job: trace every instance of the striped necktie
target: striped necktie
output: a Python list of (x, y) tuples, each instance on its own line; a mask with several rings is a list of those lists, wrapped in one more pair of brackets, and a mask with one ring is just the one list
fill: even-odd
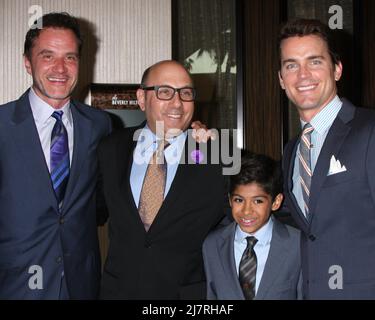
[(146, 171), (140, 196), (139, 207), (139, 213), (146, 231), (148, 231), (156, 216), (164, 200), (164, 196), (167, 173), (167, 166), (164, 154), (164, 149), (168, 147), (169, 143), (163, 140), (158, 143), (157, 149), (151, 158)]
[(69, 153), (68, 138), (66, 129), (62, 121), (63, 111), (55, 111), (52, 115), (56, 122), (53, 128), (51, 136), (50, 159), (50, 173), (54, 191), (60, 208), (61, 208), (62, 202), (64, 198), (66, 188), (69, 176), (70, 168)]
[(242, 256), (239, 267), (239, 279), (241, 286), (243, 292), (246, 300), (253, 300), (255, 296), (256, 275), (257, 267), (257, 259), (256, 254), (254, 250), (254, 247), (258, 240), (252, 236), (246, 237), (247, 242), (247, 246)]
[(312, 174), (311, 161), (311, 157), (310, 150), (312, 146), (311, 143), (311, 134), (314, 129), (313, 128), (310, 123), (306, 123), (304, 127), (301, 135), (299, 147), (299, 155), (298, 153), (299, 161), (299, 166), (300, 180), (303, 198), (304, 204), (304, 209), (307, 219), (309, 215), (309, 203), (311, 182)]

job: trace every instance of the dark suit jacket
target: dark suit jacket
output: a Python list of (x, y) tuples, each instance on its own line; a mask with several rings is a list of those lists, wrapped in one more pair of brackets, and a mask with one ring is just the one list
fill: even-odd
[[(63, 265), (70, 299), (91, 299), (97, 296), (100, 277), (100, 258), (98, 248), (95, 209), (95, 193), (97, 170), (96, 148), (100, 138), (109, 133), (111, 127), (109, 118), (105, 113), (76, 102), (70, 103), (74, 125), (74, 148), (69, 181), (61, 214), (58, 213), (58, 208), (45, 159), (30, 106), (27, 91), (19, 100), (0, 106), (0, 299), (58, 299)], [(31, 290), (28, 284), (34, 272), (29, 273), (29, 268), (34, 265), (41, 266), (43, 274), (43, 289)]]
[(146, 232), (133, 199), (130, 183), (130, 175), (133, 159), (133, 151), (137, 142), (133, 140), (133, 133), (138, 128), (129, 128), (115, 133), (105, 139), (99, 146), (99, 163), (103, 177), (105, 197), (109, 212), (109, 230), (110, 244), (102, 280), (101, 297), (105, 299), (193, 299), (205, 298), (205, 280), (201, 247), (204, 239), (210, 230), (223, 217), (224, 195), (224, 184), (220, 165), (196, 164), (179, 164), (176, 174), (165, 200), (148, 232)]
[[(281, 300), (301, 298), (301, 288), (302, 284), (301, 277), (300, 246), (300, 232), (296, 229), (281, 223), (274, 219), (270, 249), (264, 270), (255, 299), (260, 300), (266, 300), (276, 299)], [(238, 279), (238, 275), (236, 269), (234, 253), (234, 242), (235, 232), (237, 224), (234, 222), (223, 228), (210, 233), (203, 245), (203, 253), (205, 269), (207, 281), (207, 298), (211, 300), (244, 300), (244, 296)]]
[[(375, 114), (371, 111), (354, 107), (350, 102), (344, 100), (342, 108), (331, 127), (324, 143), (313, 174), (310, 195), (310, 206), (311, 218), (308, 222), (300, 210), (292, 191), (292, 178), (298, 138), (289, 142), (285, 149), (283, 161), (283, 166), (285, 177), (285, 184), (284, 188), (287, 204), (296, 222), (303, 231), (301, 245), (303, 281), (303, 287), (305, 298), (310, 299), (375, 299), (375, 140)], [(346, 167), (345, 172), (328, 175), (332, 155)], [(340, 267), (342, 272), (342, 289), (336, 287), (340, 285)]]

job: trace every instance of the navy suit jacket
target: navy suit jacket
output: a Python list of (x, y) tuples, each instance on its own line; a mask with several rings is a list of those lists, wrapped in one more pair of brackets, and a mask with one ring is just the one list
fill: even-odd
[[(73, 299), (92, 299), (97, 297), (100, 278), (100, 260), (97, 235), (95, 204), (95, 194), (97, 175), (97, 165), (96, 148), (100, 139), (109, 133), (111, 126), (108, 115), (83, 104), (72, 102), (71, 107), (74, 126), (74, 146), (71, 170), (61, 214), (58, 213), (58, 208), (45, 159), (31, 110), (27, 91), (19, 100), (0, 106), (0, 299), (58, 299), (62, 272), (64, 271), (69, 297)], [(35, 267), (42, 271), (42, 289), (30, 289), (29, 280), (32, 284), (35, 271)]]
[[(300, 246), (300, 232), (295, 228), (285, 225), (275, 219), (274, 222), (269, 252), (265, 267), (260, 284), (255, 297), (256, 300), (292, 300), (301, 298), (301, 288), (302, 284), (301, 277)], [(237, 224), (233, 222), (227, 226), (212, 232), (206, 239), (203, 245), (203, 253), (206, 277), (207, 279), (207, 298), (210, 300), (244, 300), (244, 296), (238, 279), (238, 275), (236, 269), (234, 253), (234, 242), (235, 232)]]
[[(285, 178), (284, 189), (287, 205), (296, 222), (302, 231), (301, 248), (303, 283), (303, 290), (305, 299), (375, 299), (375, 136), (375, 115), (372, 111), (354, 107), (350, 102), (344, 100), (342, 107), (331, 127), (322, 148), (312, 177), (309, 208), (311, 213), (309, 221), (304, 217), (292, 192), (292, 180), (294, 163), (298, 141), (298, 137), (287, 144), (284, 152), (283, 163)], [(328, 175), (332, 155), (336, 158), (347, 170), (336, 174)]]

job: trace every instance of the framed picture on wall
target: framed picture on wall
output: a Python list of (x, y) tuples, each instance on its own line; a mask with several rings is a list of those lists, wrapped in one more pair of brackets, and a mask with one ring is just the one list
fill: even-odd
[(93, 83), (90, 85), (91, 105), (94, 107), (105, 110), (109, 109), (122, 110), (138, 110), (139, 106), (137, 101), (136, 92), (140, 85), (138, 84), (105, 84)]

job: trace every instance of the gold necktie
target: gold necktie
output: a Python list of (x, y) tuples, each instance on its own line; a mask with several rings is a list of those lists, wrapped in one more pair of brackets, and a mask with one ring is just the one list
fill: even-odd
[(140, 196), (139, 211), (140, 216), (146, 231), (148, 231), (156, 216), (163, 202), (167, 172), (167, 166), (164, 155), (164, 150), (169, 144), (165, 140), (159, 141), (158, 147), (151, 158), (146, 171)]

